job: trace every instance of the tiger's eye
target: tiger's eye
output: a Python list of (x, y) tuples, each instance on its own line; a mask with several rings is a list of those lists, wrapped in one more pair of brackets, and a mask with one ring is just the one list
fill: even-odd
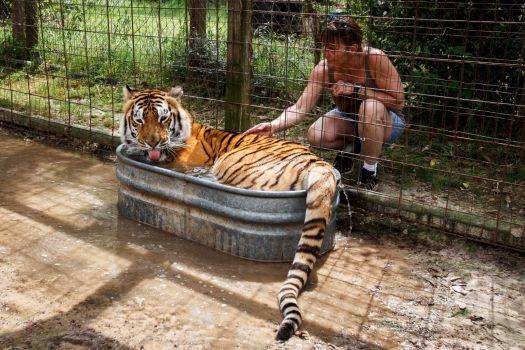
[(159, 117), (159, 122), (162, 123), (166, 122), (168, 120), (169, 114), (164, 114)]

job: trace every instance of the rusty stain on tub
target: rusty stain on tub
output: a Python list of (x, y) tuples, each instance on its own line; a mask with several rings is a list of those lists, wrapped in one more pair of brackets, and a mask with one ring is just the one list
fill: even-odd
[[(116, 173), (120, 185), (118, 197), (119, 213), (126, 217), (236, 256), (259, 261), (292, 261), (300, 237), (305, 215), (306, 191), (262, 191), (241, 189), (186, 174), (139, 161), (129, 156), (125, 151), (125, 146), (121, 145), (117, 150), (118, 163)], [(326, 231), (321, 253), (325, 253), (334, 246), (335, 214), (331, 218)], [(339, 194), (333, 201), (334, 213), (339, 201)]]

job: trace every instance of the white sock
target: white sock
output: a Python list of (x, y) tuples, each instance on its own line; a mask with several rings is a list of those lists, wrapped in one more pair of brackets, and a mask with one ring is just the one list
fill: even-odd
[(374, 173), (375, 176), (377, 172), (377, 163), (370, 164), (365, 161), (363, 167), (365, 169)]
[(353, 153), (354, 149), (353, 144), (351, 143), (347, 145), (343, 150), (345, 152), (349, 153)]

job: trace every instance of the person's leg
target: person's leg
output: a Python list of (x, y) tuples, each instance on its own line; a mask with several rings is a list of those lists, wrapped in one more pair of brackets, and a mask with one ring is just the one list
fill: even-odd
[(392, 121), (386, 107), (379, 101), (371, 99), (367, 99), (361, 103), (359, 111), (359, 119), (358, 128), (361, 141), (361, 153), (364, 164), (359, 181), (365, 184), (368, 180), (372, 180), (368, 186), (371, 190), (377, 183), (376, 175), (377, 169), (377, 161), (381, 154), (383, 143), (387, 141), (392, 131)]
[(383, 144), (389, 137), (392, 131), (392, 121), (386, 108), (381, 102), (371, 99), (367, 99), (361, 103), (359, 111), (359, 121), (358, 125), (359, 135), (362, 145), (361, 153), (364, 160), (370, 163), (376, 163), (381, 153)]
[(353, 138), (353, 128), (352, 121), (342, 116), (340, 112), (334, 110), (329, 112), (322, 117), (316, 120), (310, 127), (307, 134), (307, 140), (312, 146), (333, 149), (341, 149)]

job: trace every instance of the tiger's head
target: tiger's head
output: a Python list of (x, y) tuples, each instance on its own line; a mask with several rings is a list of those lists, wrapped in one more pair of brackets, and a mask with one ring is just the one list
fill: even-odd
[(187, 140), (190, 136), (193, 121), (191, 116), (181, 105), (182, 87), (174, 87), (168, 92), (154, 89), (138, 90), (132, 90), (127, 84), (124, 88), (124, 101), (123, 114), (120, 124), (120, 132), (121, 142), (127, 145), (132, 151), (147, 154), (150, 161), (159, 162), (169, 160), (176, 149), (184, 147)]

